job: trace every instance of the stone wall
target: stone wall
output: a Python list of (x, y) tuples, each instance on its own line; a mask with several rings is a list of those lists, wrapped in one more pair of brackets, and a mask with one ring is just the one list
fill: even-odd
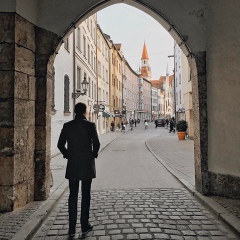
[(35, 131), (36, 135), (35, 142), (35, 200), (42, 200), (47, 198), (50, 190), (50, 164), (51, 154), (50, 150), (51, 138), (51, 113), (52, 91), (52, 86), (53, 64), (55, 56), (55, 49), (60, 40), (58, 36), (47, 31), (43, 29), (36, 27), (36, 87), (37, 91), (36, 93), (35, 116)]
[(206, 52), (200, 52), (193, 54), (193, 56), (188, 58), (192, 76), (192, 87), (193, 93), (192, 97), (193, 105), (194, 134), (194, 146), (195, 168), (195, 183), (196, 189), (205, 195), (209, 195), (209, 183), (208, 160), (208, 130), (207, 107), (207, 86), (206, 63)]
[(50, 172), (50, 136), (51, 84), (52, 67), (54, 58), (54, 51), (60, 39), (57, 36), (39, 28), (30, 23), (15, 13), (0, 13), (0, 103), (0, 200), (0, 211), (10, 211), (27, 203), (34, 200), (43, 200), (48, 197), (50, 186), (49, 180)]
[(0, 159), (0, 211), (9, 211), (17, 207), (23, 206), (28, 202), (34, 200), (34, 149), (35, 127), (35, 43), (35, 31), (33, 25), (14, 13), (0, 13), (0, 86), (1, 84), (0, 93)]

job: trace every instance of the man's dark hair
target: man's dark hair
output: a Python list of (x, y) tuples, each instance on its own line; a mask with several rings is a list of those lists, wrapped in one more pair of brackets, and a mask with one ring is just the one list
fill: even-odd
[(86, 104), (85, 104), (81, 102), (80, 102), (76, 104), (74, 110), (74, 112), (78, 115), (84, 114), (86, 112), (86, 108), (87, 108)]

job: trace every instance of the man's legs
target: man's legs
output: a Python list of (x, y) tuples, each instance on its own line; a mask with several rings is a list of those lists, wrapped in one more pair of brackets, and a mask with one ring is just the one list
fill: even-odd
[(77, 206), (78, 198), (79, 184), (79, 180), (69, 180), (69, 188), (70, 192), (68, 202), (69, 221), (69, 234), (75, 234), (76, 227), (77, 215)]
[(89, 221), (88, 223), (89, 217), (90, 204), (91, 196), (91, 187), (92, 179), (88, 179), (90, 180), (82, 180), (82, 194), (81, 211), (81, 220), (80, 218), (81, 224), (82, 232), (84, 232), (88, 230), (89, 226)]

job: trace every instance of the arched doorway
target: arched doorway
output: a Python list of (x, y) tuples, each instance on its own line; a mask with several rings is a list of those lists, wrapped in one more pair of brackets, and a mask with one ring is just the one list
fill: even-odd
[[(32, 200), (42, 200), (48, 198), (50, 183), (50, 125), (52, 68), (55, 54), (63, 37), (73, 30), (76, 23), (80, 22), (98, 10), (122, 1), (118, 0), (110, 1), (102, 1), (94, 0), (86, 2), (75, 0), (70, 4), (66, 1), (60, 4), (56, 1), (43, 1), (39, 3), (33, 3), (19, 7), (15, 1), (9, 1), (0, 8), (0, 29), (1, 33), (0, 42), (0, 58), (1, 82), (3, 86), (1, 94), (1, 141), (0, 145), (1, 151), (1, 159), (0, 196), (3, 200), (0, 207), (1, 211), (9, 211)], [(215, 67), (219, 70), (217, 59), (223, 59), (216, 52), (216, 46), (222, 46), (216, 36), (222, 37), (219, 32), (207, 35), (206, 26), (218, 26), (219, 31), (224, 30), (229, 31), (232, 36), (239, 37), (240, 33), (231, 31), (224, 25), (217, 25), (219, 20), (214, 15), (207, 19), (206, 15), (208, 11), (223, 13), (223, 8), (218, 6), (217, 2), (206, 3), (202, 1), (167, 1), (155, 2), (126, 0), (125, 3), (138, 8), (146, 12), (158, 21), (174, 38), (188, 58), (191, 69), (193, 84), (193, 95), (194, 109), (196, 189), (204, 194), (212, 193), (239, 196), (239, 190), (236, 186), (239, 181), (240, 173), (233, 169), (240, 166), (236, 159), (239, 155), (239, 149), (230, 145), (226, 152), (231, 152), (231, 159), (232, 167), (223, 172), (226, 156), (222, 148), (223, 157), (218, 153), (220, 160), (216, 162), (213, 158), (217, 150), (218, 141), (215, 143), (213, 138), (219, 135), (214, 132), (219, 124), (216, 114), (211, 114), (212, 118), (208, 121), (208, 109), (214, 110), (214, 107), (219, 107), (217, 102), (224, 87), (214, 90), (215, 85), (213, 81), (208, 85), (214, 97), (210, 97), (211, 103), (209, 107), (209, 96), (207, 88), (207, 68)], [(239, 1), (229, 6), (222, 0), (222, 5), (230, 9), (231, 15), (226, 16), (231, 19), (238, 15)], [(224, 179), (225, 185), (231, 182), (235, 186), (229, 192), (219, 185), (219, 179)], [(235, 45), (235, 51), (230, 57), (236, 57), (240, 49), (240, 45)], [(210, 49), (208, 54), (214, 58), (207, 58), (210, 64), (206, 65), (207, 42)], [(217, 76), (213, 70), (209, 74), (211, 80)], [(232, 69), (239, 73), (237, 65), (233, 64)], [(237, 120), (238, 114), (232, 114), (231, 119)], [(232, 83), (231, 88), (238, 90), (237, 84)], [(225, 111), (224, 116), (233, 110), (233, 105), (230, 109)], [(209, 121), (212, 127), (210, 136), (208, 128)], [(235, 143), (240, 143), (239, 139), (234, 135)], [(231, 39), (224, 40), (234, 44)], [(209, 172), (209, 153), (211, 161)], [(209, 140), (212, 145), (209, 151)], [(219, 162), (221, 167), (215, 167)], [(233, 175), (226, 174), (232, 171)], [(232, 100), (236, 99), (231, 95)], [(217, 123), (216, 128), (213, 123)]]

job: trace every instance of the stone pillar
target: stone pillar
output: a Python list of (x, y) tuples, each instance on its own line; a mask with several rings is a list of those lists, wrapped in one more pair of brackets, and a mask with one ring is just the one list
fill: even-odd
[(53, 63), (55, 56), (54, 52), (56, 47), (60, 40), (60, 38), (56, 35), (43, 29), (36, 27), (36, 36), (35, 34), (36, 40), (36, 92), (35, 115), (35, 182), (35, 187), (34, 200), (43, 200), (47, 198), (49, 194), (50, 188), (50, 160), (51, 154), (50, 150), (51, 138), (51, 112), (52, 90)]
[(205, 195), (209, 195), (209, 182), (208, 159), (208, 130), (207, 107), (207, 87), (206, 64), (206, 52), (199, 52), (194, 54), (193, 53), (193, 57), (188, 59), (191, 70), (192, 77), (193, 105), (194, 134), (194, 146), (195, 168), (195, 186), (198, 191)]
[(0, 200), (0, 211), (10, 211), (18, 207), (23, 206), (28, 202), (33, 200), (34, 196), (34, 172), (35, 118), (35, 32), (34, 25), (24, 19), (15, 13), (0, 13), (0, 105)]
[(34, 200), (43, 200), (48, 197), (50, 188), (50, 141), (51, 123), (50, 119), (51, 103), (51, 89), (52, 69), (54, 57), (54, 51), (59, 41), (59, 37), (35, 26), (20, 16), (14, 13), (0, 13), (0, 121), (0, 211), (11, 211), (18, 207), (24, 206), (27, 203)]

